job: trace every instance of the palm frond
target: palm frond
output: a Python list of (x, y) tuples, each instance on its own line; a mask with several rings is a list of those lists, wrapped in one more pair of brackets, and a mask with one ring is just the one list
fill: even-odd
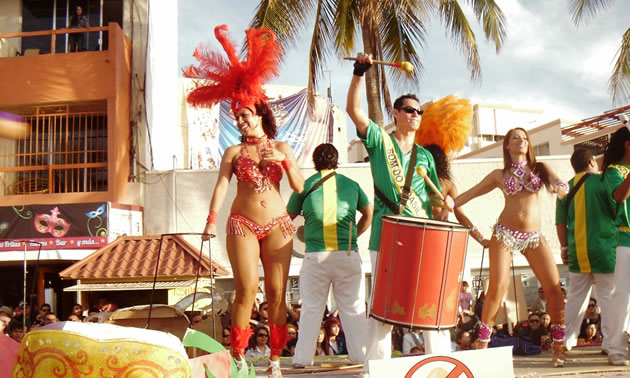
[(391, 83), (398, 87), (404, 87), (417, 89), (423, 67), (419, 51), (425, 45), (427, 31), (425, 26), (431, 14), (430, 3), (419, 1), (412, 1), (399, 0), (382, 2), (379, 13), (382, 17), (378, 20), (379, 26), (378, 31), (382, 47), (382, 55), (379, 59), (396, 62), (407, 61), (414, 65), (415, 69), (411, 73), (411, 81), (402, 70), (388, 70), (388, 77), (392, 78)]
[(504, 41), (507, 36), (505, 25), (506, 20), (503, 12), (494, 0), (469, 0), (469, 2), (472, 7), (478, 21), (482, 25), (486, 40), (491, 40), (495, 45), (495, 50), (497, 54), (503, 45)]
[(570, 0), (569, 7), (569, 11), (573, 19), (574, 24), (578, 27), (581, 22), (587, 22), (591, 18), (595, 16), (599, 12), (604, 10), (610, 6), (614, 0)]
[(314, 94), (317, 87), (317, 82), (322, 70), (322, 66), (325, 62), (328, 54), (333, 50), (332, 37), (334, 33), (334, 0), (319, 0), (315, 14), (315, 19), (309, 52), (309, 70), (308, 93), (308, 99), (309, 109), (312, 109), (314, 104)]
[[(391, 117), (393, 108), (389, 88), (387, 77), (387, 71), (391, 70), (379, 65), (374, 66), (377, 70), (376, 78), (378, 85), (378, 94), (380, 101), (381, 105), (385, 108), (387, 114)], [(377, 28), (374, 32), (376, 36), (374, 40), (376, 54), (379, 58), (383, 56), (383, 45), (382, 40), (380, 36), (380, 32)]]
[(301, 32), (305, 30), (310, 21), (309, 17), (312, 13), (314, 6), (314, 1), (310, 0), (261, 0), (255, 11), (253, 19), (250, 23), (250, 27), (265, 28), (272, 30), (276, 33), (276, 37), (282, 46), (285, 52), (291, 48), (297, 47), (298, 38)]
[(471, 73), (471, 81), (476, 82), (481, 82), (481, 72), (480, 59), (475, 36), (462, 9), (456, 1), (441, 1), (438, 9), (439, 14), (443, 21), (454, 42), (456, 42), (461, 52), (465, 57), (469, 69)]
[(609, 81), (609, 89), (613, 98), (613, 103), (618, 104), (623, 104), (630, 101), (630, 28), (624, 34), (622, 38), (622, 42), (617, 54), (617, 60), (615, 64), (613, 72)]
[(354, 48), (357, 30), (360, 20), (359, 13), (358, 0), (336, 0), (334, 7), (335, 11), (334, 20), (334, 24), (337, 31), (334, 44), (337, 51), (340, 55), (347, 55), (351, 53)]

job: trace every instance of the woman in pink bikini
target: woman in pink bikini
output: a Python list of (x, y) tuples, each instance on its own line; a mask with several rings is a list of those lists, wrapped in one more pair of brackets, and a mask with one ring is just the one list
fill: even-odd
[(456, 198), (454, 207), (462, 206), (472, 199), (485, 194), (496, 188), (503, 190), (505, 201), (505, 206), (494, 227), (489, 247), (490, 265), (489, 284), (483, 307), (478, 339), (475, 344), (475, 348), (486, 348), (489, 342), (495, 320), (503, 297), (508, 287), (509, 271), (513, 253), (522, 253), (525, 257), (548, 297), (548, 311), (552, 317), (553, 359), (555, 366), (563, 366), (565, 358), (564, 353), (564, 304), (558, 270), (549, 246), (540, 231), (539, 196), (543, 185), (562, 198), (568, 193), (568, 186), (558, 178), (548, 165), (541, 162), (537, 162), (527, 132), (521, 128), (515, 128), (508, 132), (503, 142), (504, 168), (495, 170), (488, 175), (478, 184)]
[(281, 376), (279, 365), (279, 356), (287, 341), (285, 292), (292, 249), (292, 234), (295, 230), (279, 191), (279, 186), (284, 171), (293, 190), (299, 193), (303, 190), (304, 179), (298, 167), (291, 147), (286, 143), (273, 140), (277, 133), (276, 123), (261, 86), (265, 80), (277, 74), (277, 60), (279, 48), (272, 32), (262, 29), (250, 29), (246, 31), (248, 47), (247, 58), (241, 63), (235, 54), (236, 50), (227, 39), (227, 25), (215, 27), (215, 35), (226, 51), (230, 61), (218, 59), (218, 54), (196, 50), (195, 55), (201, 64), (186, 71), (187, 76), (201, 77), (214, 80), (212, 85), (200, 85), (190, 93), (187, 99), (190, 104), (202, 106), (212, 104), (229, 97), (238, 128), (242, 135), (242, 143), (227, 148), (222, 157), (217, 180), (210, 204), (209, 214), (204, 232), (205, 238), (216, 235), (216, 216), (224, 201), (232, 175), (237, 177), (237, 191), (227, 223), (226, 247), (233, 272), (236, 293), (232, 313), (232, 325), (230, 334), (232, 354), (239, 364), (243, 361), (244, 352), (252, 332), (248, 324), (258, 285), (258, 258), (262, 260), (265, 282), (265, 290), (268, 303), (271, 353), (268, 374), (273, 377)]

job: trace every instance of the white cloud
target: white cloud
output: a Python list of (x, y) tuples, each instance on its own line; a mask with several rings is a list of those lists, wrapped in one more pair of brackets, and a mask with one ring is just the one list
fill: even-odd
[[(501, 52), (497, 56), (493, 44), (486, 42), (482, 32), (470, 10), (466, 11), (477, 37), (482, 64), (483, 82), (479, 85), (470, 84), (468, 70), (463, 59), (450, 39), (446, 37), (443, 26), (437, 21), (429, 25), (427, 42), (421, 56), (425, 70), (419, 84), (421, 99), (438, 99), (452, 93), (468, 98), (529, 108), (545, 109), (564, 118), (588, 118), (613, 107), (608, 90), (608, 82), (614, 58), (624, 32), (630, 25), (628, 17), (630, 5), (627, 1), (616, 1), (611, 8), (578, 27), (574, 25), (568, 12), (568, 1), (526, 0), (506, 0), (498, 3), (506, 15), (508, 36)], [(180, 65), (193, 63), (191, 55), (194, 48), (199, 42), (209, 42), (217, 46), (211, 29), (224, 22), (230, 26), (234, 40), (240, 43), (258, 2), (251, 0), (244, 2), (186, 0), (180, 2), (179, 24), (180, 36)], [(281, 69), (281, 75), (274, 83), (307, 86), (308, 52), (310, 30), (301, 37), (300, 49), (291, 52)], [(335, 104), (343, 108), (352, 69), (349, 62), (338, 61), (334, 56), (328, 60)], [(325, 94), (329, 82), (328, 73), (323, 73), (318, 91)], [(404, 89), (390, 88), (393, 97), (399, 96)], [(348, 135), (354, 135), (353, 124), (348, 120)]]

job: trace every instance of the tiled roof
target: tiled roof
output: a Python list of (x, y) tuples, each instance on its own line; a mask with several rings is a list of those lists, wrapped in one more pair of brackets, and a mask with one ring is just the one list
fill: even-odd
[[(161, 235), (149, 236), (121, 237), (67, 268), (59, 273), (62, 279), (135, 281), (140, 280), (153, 279), (159, 254), (158, 280), (169, 279), (186, 280), (196, 277), (200, 251), (187, 242), (179, 235), (165, 235), (162, 240), (160, 254)], [(209, 273), (210, 262), (205, 249), (201, 258), (200, 276), (207, 277)], [(230, 274), (227, 270), (219, 264), (213, 261), (212, 265), (214, 274), (219, 276)]]

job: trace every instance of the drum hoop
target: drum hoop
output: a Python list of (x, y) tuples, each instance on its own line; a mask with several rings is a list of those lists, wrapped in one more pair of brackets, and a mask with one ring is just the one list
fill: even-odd
[(458, 232), (469, 232), (470, 229), (462, 224), (425, 218), (409, 217), (385, 215), (381, 217), (381, 221), (396, 224), (400, 224), (412, 227), (433, 229), (438, 230), (444, 230)]
[(409, 323), (403, 322), (394, 321), (386, 318), (375, 315), (370, 312), (369, 316), (374, 319), (383, 323), (397, 326), (401, 326), (407, 328), (426, 330), (439, 330), (455, 328), (456, 326), (456, 322), (451, 325), (437, 325), (433, 326), (423, 325), (414, 325)]

